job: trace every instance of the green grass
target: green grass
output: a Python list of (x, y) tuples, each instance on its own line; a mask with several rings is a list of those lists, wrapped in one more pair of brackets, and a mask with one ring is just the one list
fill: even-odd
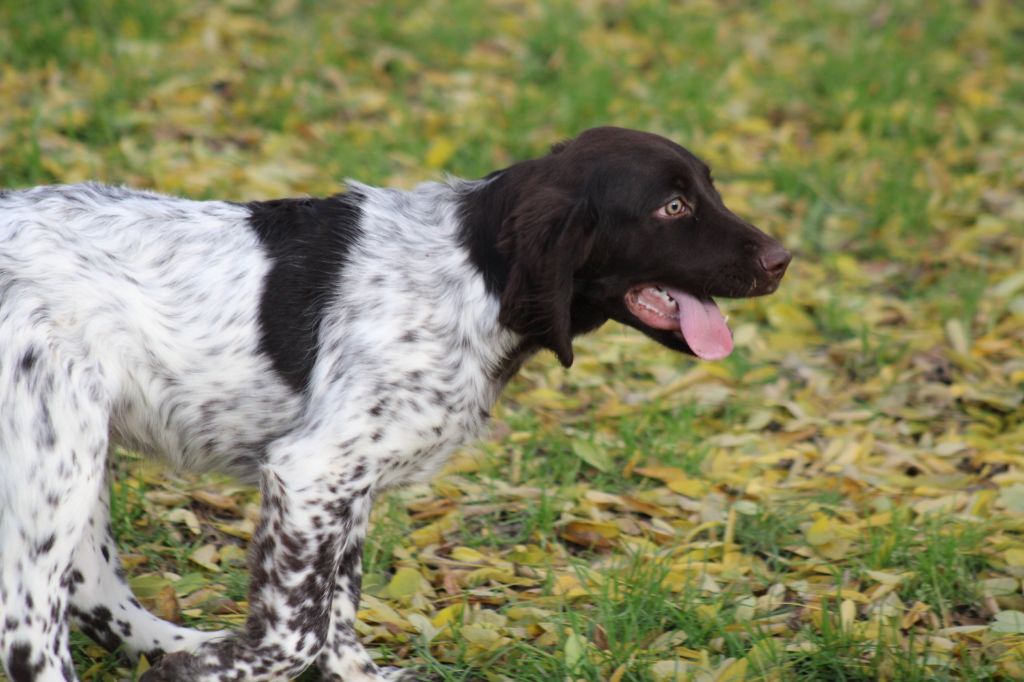
[[(821, 680), (1007, 680), (1024, 678), (1024, 634), (992, 628), (997, 610), (1023, 611), (1024, 510), (1014, 491), (1024, 475), (1024, 287), (1013, 280), (1024, 270), (1024, 138), (1024, 11), (1016, 3), (992, 1), (595, 3), (502, 1), (354, 3), (271, 0), (206, 1), (47, 0), (33, 3), (0, 2), (0, 187), (97, 179), (197, 197), (239, 199), (337, 191), (346, 177), (407, 187), (446, 172), (476, 178), (596, 124), (623, 125), (668, 134), (711, 162), (727, 205), (782, 240), (797, 256), (780, 292), (766, 300), (726, 302), (738, 348), (727, 361), (705, 365), (677, 356), (616, 325), (576, 343), (577, 364), (567, 372), (545, 355), (528, 363), (495, 410), (495, 435), (459, 455), (440, 480), (380, 499), (365, 552), (364, 635), (383, 662), (417, 666), (440, 680), (607, 680), (655, 682), (678, 679)], [(119, 452), (113, 472), (111, 524), (146, 605), (205, 629), (237, 624), (244, 616), (247, 572), (237, 559), (258, 494), (222, 479), (178, 477)], [(135, 665), (74, 635), (73, 647), (80, 674), (101, 681), (129, 678)], [(394, 596), (388, 583), (402, 567), (420, 570), (425, 582), (417, 594)], [(211, 545), (226, 555), (215, 572), (192, 559)], [(379, 603), (406, 620), (385, 624)], [(446, 622), (430, 633), (416, 617)]]
[(909, 570), (913, 575), (900, 590), (900, 594), (907, 602), (924, 601), (947, 620), (951, 609), (970, 610), (976, 608), (982, 597), (979, 578), (987, 563), (984, 551), (984, 541), (988, 532), (982, 524), (964, 524), (948, 517), (924, 517), (913, 523), (905, 515), (888, 526), (873, 530), (869, 535), (864, 560), (865, 567), (877, 570)]

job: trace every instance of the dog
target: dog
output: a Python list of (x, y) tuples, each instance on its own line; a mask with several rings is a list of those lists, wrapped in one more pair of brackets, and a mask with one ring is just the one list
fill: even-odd
[[(357, 640), (354, 623), (359, 602), (362, 546), (372, 502), (379, 492), (435, 473), (453, 449), (479, 434), (500, 391), (528, 357), (546, 348), (567, 368), (573, 361), (572, 339), (615, 319), (671, 349), (713, 361), (733, 350), (732, 336), (713, 297), (748, 297), (774, 293), (791, 259), (785, 247), (726, 209), (705, 164), (686, 149), (655, 134), (609, 127), (589, 130), (537, 157), (473, 181), (452, 179), (403, 191), (350, 183), (339, 196), (236, 203), (193, 201), (91, 183), (0, 192), (0, 645), (11, 682), (76, 680), (68, 645), (70, 622), (102, 645), (160, 660), (142, 676), (145, 681), (287, 680), (315, 663), (326, 681), (371, 682), (403, 678), (402, 671), (379, 669)], [(109, 526), (105, 478), (108, 448), (114, 443), (163, 458), (178, 469), (225, 471), (262, 487), (262, 517), (250, 545), (249, 616), (239, 632), (198, 632), (164, 622), (143, 609), (125, 582)]]

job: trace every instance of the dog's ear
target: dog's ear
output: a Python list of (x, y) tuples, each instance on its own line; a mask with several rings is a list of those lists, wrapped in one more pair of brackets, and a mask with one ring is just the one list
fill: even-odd
[(501, 296), (500, 322), (554, 352), (563, 366), (568, 367), (573, 363), (571, 309), (575, 272), (586, 260), (593, 242), (594, 221), (586, 198), (574, 201), (562, 191), (546, 188), (532, 191), (526, 198), (522, 199), (506, 220), (498, 246), (509, 262), (508, 278)]

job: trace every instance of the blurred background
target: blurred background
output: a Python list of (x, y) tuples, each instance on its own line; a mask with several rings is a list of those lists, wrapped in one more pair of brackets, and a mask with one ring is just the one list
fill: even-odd
[[(612, 124), (664, 133), (709, 161), (729, 207), (786, 243), (796, 256), (779, 294), (759, 301), (726, 302), (738, 349), (726, 362), (701, 364), (672, 354), (615, 324), (578, 342), (577, 365), (567, 372), (545, 355), (532, 360), (497, 408), (493, 438), (461, 453), (441, 478), (380, 501), (368, 553), (362, 636), (386, 662), (417, 666), (444, 680), (1024, 680), (1024, 125), (1024, 6), (1011, 0), (716, 2), (471, 0), (386, 2), (118, 0), (0, 0), (0, 187), (98, 180), (194, 197), (241, 200), (339, 192), (345, 178), (404, 187), (448, 173), (471, 178), (534, 155), (590, 126)], [(245, 615), (244, 545), (256, 517), (256, 494), (227, 480), (179, 476), (122, 452), (113, 475), (115, 526), (135, 589), (160, 614), (206, 628), (238, 623)], [(76, 655), (87, 680), (125, 679), (138, 667), (76, 636)]]

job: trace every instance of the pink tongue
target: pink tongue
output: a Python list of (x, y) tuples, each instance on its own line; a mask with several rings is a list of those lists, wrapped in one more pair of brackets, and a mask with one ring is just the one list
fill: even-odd
[(703, 359), (716, 360), (727, 357), (733, 349), (733, 341), (731, 333), (724, 318), (715, 302), (710, 298), (702, 300), (688, 293), (673, 289), (665, 289), (675, 301), (679, 309), (680, 323), (680, 330), (687, 343), (696, 356)]

